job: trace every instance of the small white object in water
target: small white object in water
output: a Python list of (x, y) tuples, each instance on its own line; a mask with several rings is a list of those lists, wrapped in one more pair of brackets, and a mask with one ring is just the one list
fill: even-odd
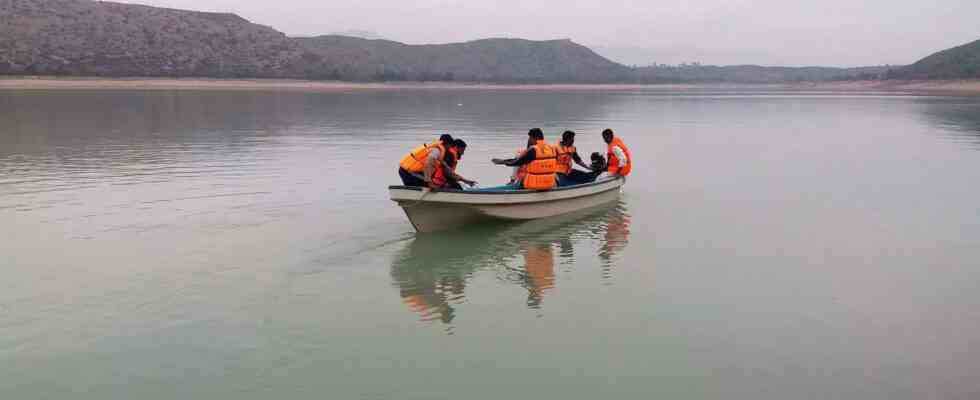
[(458, 103), (457, 106), (460, 107), (464, 104), (461, 103)]

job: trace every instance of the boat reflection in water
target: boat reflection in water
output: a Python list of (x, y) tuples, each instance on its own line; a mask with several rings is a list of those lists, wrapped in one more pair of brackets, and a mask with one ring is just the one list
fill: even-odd
[(483, 273), (494, 275), (501, 281), (522, 286), (527, 290), (527, 307), (539, 308), (547, 294), (556, 288), (556, 265), (570, 265), (583, 268), (598, 265), (602, 280), (611, 278), (616, 256), (628, 243), (630, 218), (624, 201), (617, 201), (600, 207), (562, 216), (519, 223), (484, 225), (448, 232), (418, 235), (397, 254), (391, 268), (391, 276), (403, 302), (420, 315), (423, 321), (440, 321), (450, 325), (456, 316), (455, 306), (464, 302), (466, 286), (475, 275)]

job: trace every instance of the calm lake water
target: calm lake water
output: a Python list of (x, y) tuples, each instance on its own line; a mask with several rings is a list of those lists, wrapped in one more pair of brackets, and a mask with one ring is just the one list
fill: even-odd
[[(977, 399), (980, 385), (980, 97), (960, 97), (796, 92), (621, 90), (616, 91), (450, 90), (403, 89), (343, 92), (70, 90), (60, 91), (0, 91), (0, 398), (145, 399), (593, 399), (597, 398), (742, 399)], [(630, 145), (637, 163), (619, 202), (586, 214), (417, 237), (400, 209), (387, 198), (399, 158), (411, 148), (447, 131), (470, 143), (459, 171), (487, 186), (502, 183), (509, 171), (488, 162), (522, 147), (528, 127), (541, 126), (552, 141), (562, 129), (575, 129), (582, 153), (603, 150), (599, 131), (610, 126)]]

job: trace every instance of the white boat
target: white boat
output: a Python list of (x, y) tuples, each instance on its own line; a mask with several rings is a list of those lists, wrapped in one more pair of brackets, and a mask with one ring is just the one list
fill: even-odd
[(432, 232), (451, 229), (475, 223), (497, 220), (526, 220), (550, 217), (577, 211), (601, 205), (617, 199), (625, 182), (624, 177), (608, 177), (591, 183), (557, 188), (543, 191), (533, 190), (431, 190), (427, 188), (404, 186), (389, 186), (390, 198), (401, 206), (417, 232)]

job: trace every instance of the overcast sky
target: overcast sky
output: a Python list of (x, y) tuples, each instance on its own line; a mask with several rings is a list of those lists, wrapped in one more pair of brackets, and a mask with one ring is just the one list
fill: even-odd
[(445, 43), (492, 37), (515, 37), (531, 39), (551, 39), (568, 38), (614, 56), (628, 63), (675, 63), (696, 61), (707, 64), (815, 65), (848, 66), (910, 63), (934, 51), (980, 39), (980, 0), (680, 0), (662, 1), (592, 0), (505, 0), (483, 1), (420, 0), (117, 0), (165, 7), (237, 13), (250, 21), (270, 26), (291, 35), (313, 35), (352, 30), (372, 31), (388, 39), (409, 43)]

